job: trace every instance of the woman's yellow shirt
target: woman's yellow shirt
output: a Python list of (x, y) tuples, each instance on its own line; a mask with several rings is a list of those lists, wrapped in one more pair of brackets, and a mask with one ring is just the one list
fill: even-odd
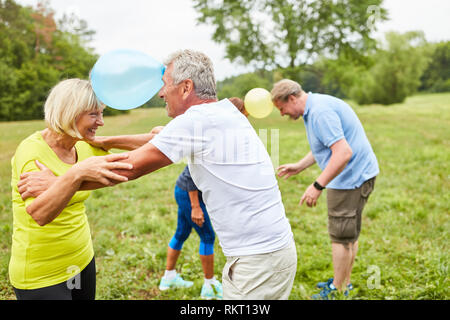
[[(35, 199), (33, 197), (23, 201), (18, 191), (17, 184), (22, 173), (40, 170), (35, 164), (36, 159), (51, 170), (57, 176), (63, 175), (72, 165), (62, 162), (43, 138), (40, 132), (35, 132), (20, 143), (11, 161), (12, 173), (13, 230), (11, 256), (9, 267), (9, 275), (11, 284), (17, 289), (37, 289), (61, 283), (71, 278), (84, 269), (92, 259), (94, 255), (89, 225), (85, 210), (84, 202), (90, 195), (90, 191), (77, 191), (64, 210), (51, 222), (44, 226), (39, 226), (26, 211), (26, 207)], [(78, 162), (89, 157), (105, 155), (109, 153), (93, 146), (81, 141), (75, 144)]]

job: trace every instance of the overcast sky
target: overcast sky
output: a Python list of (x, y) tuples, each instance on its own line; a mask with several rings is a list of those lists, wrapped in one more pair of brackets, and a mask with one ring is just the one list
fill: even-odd
[[(192, 7), (192, 1), (187, 0), (51, 0), (49, 6), (55, 10), (57, 19), (64, 13), (74, 13), (79, 17), (87, 21), (89, 28), (96, 31), (95, 39), (91, 44), (99, 55), (115, 49), (125, 48), (143, 51), (161, 62), (168, 54), (179, 49), (194, 49), (204, 52), (213, 60), (217, 80), (222, 80), (227, 77), (239, 74), (250, 69), (231, 63), (224, 58), (225, 52), (224, 47), (215, 43), (211, 39), (213, 28), (209, 26), (196, 24), (197, 13)], [(380, 35), (386, 31), (393, 30), (401, 32), (413, 30), (423, 30), (428, 41), (450, 40), (450, 0), (385, 0), (384, 6), (388, 9), (390, 20), (379, 25)], [(39, 0), (16, 0), (20, 5), (36, 5)]]

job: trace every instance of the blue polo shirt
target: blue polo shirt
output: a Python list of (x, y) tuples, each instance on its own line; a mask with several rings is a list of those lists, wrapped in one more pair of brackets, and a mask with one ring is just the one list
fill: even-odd
[(353, 151), (353, 155), (347, 165), (342, 172), (325, 187), (335, 189), (352, 189), (360, 187), (367, 180), (378, 175), (379, 171), (378, 163), (376, 157), (368, 140), (362, 125), (356, 114), (348, 104), (337, 98), (327, 95), (321, 94), (309, 93), (307, 99), (303, 118), (311, 151), (319, 167), (324, 170), (328, 163), (332, 153), (330, 147), (339, 140), (345, 138)]

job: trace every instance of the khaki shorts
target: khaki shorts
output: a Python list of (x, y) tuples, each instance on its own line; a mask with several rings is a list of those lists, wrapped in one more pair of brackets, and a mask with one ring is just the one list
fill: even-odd
[(328, 221), (328, 230), (330, 238), (332, 242), (345, 244), (349, 243), (353, 243), (357, 241), (359, 237), (361, 229), (361, 220), (362, 212), (370, 194), (373, 191), (376, 177), (366, 180), (359, 188), (349, 190), (331, 189), (327, 189)]
[(222, 277), (223, 293), (223, 300), (287, 300), (292, 289), (297, 267), (297, 255), (294, 241), (286, 248), (270, 253), (245, 256), (227, 257), (227, 261), (223, 269)]

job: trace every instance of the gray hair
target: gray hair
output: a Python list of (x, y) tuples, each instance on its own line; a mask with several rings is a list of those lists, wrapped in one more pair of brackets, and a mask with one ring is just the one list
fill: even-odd
[(175, 85), (178, 84), (187, 79), (191, 79), (194, 84), (194, 89), (197, 96), (201, 99), (217, 99), (216, 88), (216, 84), (212, 62), (209, 57), (204, 54), (203, 53), (191, 50), (180, 50), (170, 55), (164, 63), (167, 67), (172, 63), (173, 65), (172, 78)]
[(290, 95), (295, 95), (293, 96), (300, 97), (304, 92), (300, 84), (292, 80), (287, 79), (283, 79), (274, 84), (273, 88), (271, 92), (273, 102), (279, 101), (286, 102), (288, 99)]

